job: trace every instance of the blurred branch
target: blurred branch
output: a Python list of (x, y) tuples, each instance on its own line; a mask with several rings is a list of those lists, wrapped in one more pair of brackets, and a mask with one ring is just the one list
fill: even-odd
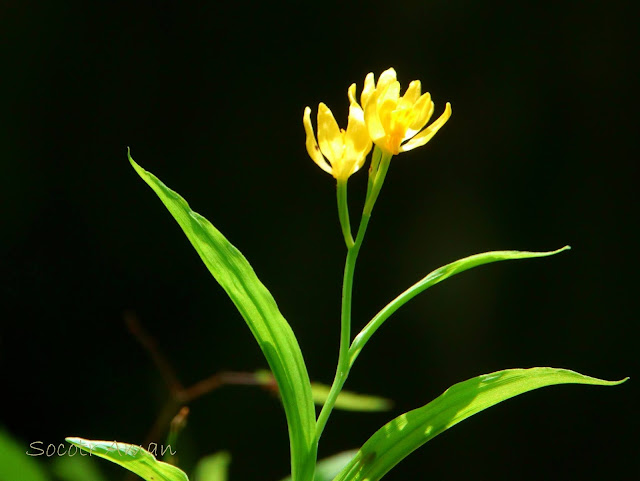
[(180, 392), (184, 390), (183, 386), (180, 382), (174, 370), (168, 361), (160, 351), (154, 338), (148, 334), (146, 330), (142, 327), (136, 314), (131, 311), (126, 311), (123, 316), (126, 324), (130, 332), (148, 353), (168, 385), (169, 390), (173, 393)]
[(178, 432), (184, 428), (188, 411), (187, 404), (225, 385), (260, 386), (270, 391), (278, 391), (275, 382), (269, 383), (255, 373), (245, 372), (221, 371), (186, 388), (180, 381), (171, 364), (159, 349), (157, 341), (143, 328), (136, 314), (131, 311), (126, 311), (123, 316), (127, 326), (130, 332), (147, 352), (165, 381), (169, 391), (169, 398), (157, 417), (145, 440), (145, 446), (160, 439), (165, 431), (169, 429), (171, 438), (175, 441)]

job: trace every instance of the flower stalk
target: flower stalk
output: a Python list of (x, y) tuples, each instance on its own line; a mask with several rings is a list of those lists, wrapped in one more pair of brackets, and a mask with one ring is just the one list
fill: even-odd
[[(378, 158), (378, 166), (369, 170), (369, 188), (356, 238), (350, 246), (345, 235), (345, 240), (347, 244), (347, 253), (343, 277), (341, 317), (341, 326), (339, 356), (335, 377), (327, 399), (318, 418), (316, 428), (316, 440), (318, 442), (338, 397), (348, 377), (352, 364), (350, 360), (351, 332), (352, 297), (355, 269), (357, 260), (371, 216), (372, 211), (385, 179), (392, 155), (386, 152), (381, 152), (377, 146), (373, 156)], [(338, 181), (338, 193), (342, 189)], [(345, 194), (344, 198), (346, 202), (346, 180), (345, 183)], [(345, 228), (343, 223), (343, 233)]]
[(370, 218), (370, 214), (363, 213), (356, 238), (352, 246), (348, 248), (343, 277), (341, 320), (340, 345), (338, 363), (334, 380), (331, 387), (327, 400), (324, 405), (318, 418), (316, 426), (316, 441), (319, 441), (339, 394), (342, 389), (350, 371), (349, 352), (351, 340), (351, 324), (352, 298), (353, 282), (357, 258), (359, 253)]
[(354, 244), (354, 240), (352, 236), (349, 215), (347, 196), (347, 179), (337, 179), (337, 201), (339, 218), (343, 235), (347, 248), (350, 249)]
[[(431, 126), (426, 126), (434, 111), (434, 106), (429, 93), (422, 94), (420, 81), (412, 81), (404, 94), (400, 98), (400, 85), (396, 78), (396, 71), (391, 68), (382, 73), (376, 85), (373, 73), (367, 75), (361, 95), (361, 106), (356, 100), (356, 87), (353, 83), (347, 91), (350, 104), (347, 130), (340, 129), (327, 106), (320, 102), (318, 109), (318, 135), (317, 142), (311, 122), (309, 106), (305, 110), (303, 119), (306, 135), (306, 148), (312, 160), (326, 172), (334, 176), (337, 182), (337, 203), (339, 220), (347, 251), (343, 277), (339, 357), (335, 376), (329, 394), (316, 422), (316, 443), (318, 442), (348, 376), (355, 357), (352, 352), (351, 333), (352, 295), (356, 263), (373, 210), (383, 185), (393, 156), (423, 145), (430, 140), (451, 115), (450, 104), (446, 104), (445, 112)], [(347, 197), (347, 179), (360, 169), (374, 144), (364, 205), (356, 237), (352, 236)]]

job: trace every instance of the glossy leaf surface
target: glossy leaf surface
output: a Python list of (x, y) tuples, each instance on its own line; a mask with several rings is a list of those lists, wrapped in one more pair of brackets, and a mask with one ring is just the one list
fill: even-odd
[(557, 250), (546, 252), (514, 251), (492, 251), (474, 255), (454, 261), (431, 272), (421, 280), (406, 290), (383, 308), (362, 330), (354, 339), (349, 350), (349, 362), (352, 366), (365, 344), (387, 319), (401, 307), (420, 293), (450, 277), (475, 267), (500, 261), (546, 257), (568, 250), (569, 245)]
[(296, 481), (308, 481), (311, 477), (316, 450), (315, 435), (315, 414), (309, 378), (300, 348), (292, 330), (280, 312), (274, 298), (258, 278), (246, 258), (205, 218), (192, 210), (186, 201), (152, 174), (143, 169), (129, 156), (131, 164), (144, 181), (151, 187), (178, 223), (213, 276), (229, 296), (249, 327), (263, 352), (276, 379), (286, 414), (291, 446), (292, 472)]
[(399, 416), (381, 428), (366, 442), (353, 459), (334, 480), (337, 481), (377, 481), (404, 458), (416, 449), (442, 432), (473, 415), (505, 400), (523, 393), (546, 386), (571, 383), (609, 386), (618, 384), (625, 381), (606, 381), (582, 375), (569, 370), (549, 368), (530, 368), (505, 370), (479, 376), (454, 385), (429, 404)]
[(119, 465), (143, 478), (146, 481), (188, 481), (188, 477), (183, 471), (176, 467), (158, 460), (150, 453), (139, 446), (112, 441), (95, 441), (72, 437), (66, 439), (67, 442), (87, 452), (91, 456), (96, 456), (107, 460)]

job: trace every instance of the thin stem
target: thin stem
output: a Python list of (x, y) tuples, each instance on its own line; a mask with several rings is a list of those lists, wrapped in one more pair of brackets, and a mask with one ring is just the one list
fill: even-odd
[(382, 150), (376, 145), (373, 151), (372, 158), (369, 170), (369, 175), (365, 200), (365, 204), (368, 199), (369, 199), (371, 191), (373, 187), (374, 182), (378, 168), (382, 155)]
[(349, 249), (354, 246), (354, 242), (351, 231), (347, 198), (347, 179), (337, 179), (337, 201), (339, 218), (343, 235), (347, 248)]
[(383, 151), (378, 165), (370, 170), (369, 183), (366, 200), (356, 238), (351, 247), (347, 242), (348, 250), (344, 270), (342, 296), (340, 346), (338, 364), (334, 380), (327, 399), (318, 418), (316, 428), (316, 441), (319, 441), (339, 394), (348, 376), (351, 366), (349, 352), (351, 337), (351, 319), (353, 280), (357, 258), (362, 244), (371, 215), (372, 210), (379, 194), (387, 172), (392, 155)]
[(373, 177), (371, 184), (371, 188), (368, 190), (363, 211), (363, 215), (370, 215), (380, 192), (390, 165), (392, 154), (383, 151), (377, 169), (370, 171), (370, 178)]
[(357, 258), (370, 217), (370, 215), (363, 214), (356, 239), (353, 246), (348, 249), (343, 278), (340, 346), (338, 364), (336, 371), (335, 377), (326, 401), (319, 415), (316, 427), (316, 441), (318, 441), (322, 433), (335, 404), (336, 400), (347, 378), (350, 369), (349, 362), (349, 350), (351, 339), (351, 313), (353, 280)]

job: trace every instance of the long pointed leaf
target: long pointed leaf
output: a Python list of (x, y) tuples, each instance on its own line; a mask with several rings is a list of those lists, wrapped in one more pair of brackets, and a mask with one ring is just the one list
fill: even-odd
[(141, 447), (129, 444), (112, 441), (96, 441), (70, 437), (72, 438), (65, 438), (67, 442), (87, 452), (92, 456), (94, 455), (103, 458), (121, 466), (130, 471), (136, 474), (147, 481), (188, 481), (187, 475), (180, 469), (172, 465), (157, 460), (154, 455), (145, 450)]
[(421, 280), (406, 290), (383, 308), (361, 331), (354, 339), (349, 351), (349, 360), (351, 367), (364, 346), (372, 336), (387, 319), (401, 307), (416, 296), (432, 286), (441, 282), (446, 279), (469, 269), (482, 265), (501, 261), (545, 257), (553, 255), (568, 250), (571, 246), (566, 246), (558, 250), (547, 252), (513, 251), (493, 251), (474, 255), (452, 262), (433, 271)]
[(315, 414), (309, 378), (300, 348), (292, 330), (280, 312), (275, 301), (270, 293), (257, 277), (252, 267), (241, 253), (205, 218), (192, 210), (183, 198), (160, 181), (157, 177), (138, 166), (129, 154), (130, 162), (139, 175), (155, 192), (178, 223), (213, 276), (227, 293), (246, 322), (261, 348), (277, 381), (288, 422), (291, 450), (292, 473), (296, 481), (310, 480), (317, 449), (315, 441)]
[(530, 369), (512, 369), (479, 376), (454, 385), (429, 404), (399, 416), (381, 428), (366, 442), (353, 459), (333, 481), (377, 481), (404, 458), (416, 449), (442, 432), (467, 418), (502, 401), (523, 393), (546, 386), (571, 383), (610, 386), (626, 381), (606, 381), (582, 375), (569, 370), (549, 368), (532, 368)]

